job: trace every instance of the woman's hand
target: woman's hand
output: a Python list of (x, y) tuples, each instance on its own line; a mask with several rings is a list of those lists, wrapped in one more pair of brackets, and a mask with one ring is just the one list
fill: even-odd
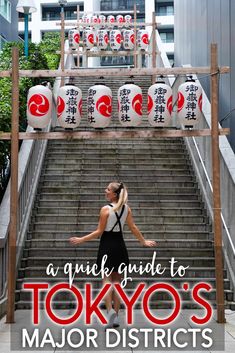
[(153, 247), (157, 245), (158, 244), (154, 241), (150, 240), (143, 240), (145, 241), (141, 243), (143, 246), (148, 247)]
[(78, 245), (83, 243), (83, 239), (78, 237), (71, 237), (69, 240), (69, 242), (73, 245)]

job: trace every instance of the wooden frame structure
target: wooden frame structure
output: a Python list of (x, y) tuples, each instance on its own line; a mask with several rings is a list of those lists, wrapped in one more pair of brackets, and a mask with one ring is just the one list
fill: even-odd
[[(88, 23), (80, 22), (80, 13), (81, 15), (79, 4), (77, 7), (77, 22), (65, 22), (64, 13), (65, 12), (61, 12), (61, 22), (56, 24), (61, 27), (61, 48), (60, 52), (63, 59), (65, 54), (77, 54), (77, 66), (79, 69), (80, 63), (80, 54), (89, 57), (95, 57), (110, 56), (114, 57), (123, 56), (133, 56), (134, 60), (134, 68), (138, 68), (138, 55), (147, 55), (152, 56), (152, 67), (155, 68), (156, 66), (156, 57), (157, 53), (156, 42), (156, 31), (157, 27), (156, 20), (156, 15), (154, 11), (152, 14), (152, 22), (150, 23), (137, 22), (137, 6), (138, 5), (134, 4), (134, 11), (114, 11), (113, 13), (134, 13), (134, 21), (127, 27), (133, 27), (135, 37), (134, 50), (117, 51), (103, 50), (94, 51), (88, 50), (81, 45), (82, 51), (78, 49), (72, 48), (68, 51), (66, 53), (64, 49), (65, 31), (65, 26), (72, 26), (75, 28), (79, 29), (82, 25), (83, 27), (88, 26), (101, 27), (105, 25), (101, 23), (100, 24), (92, 22)], [(137, 27), (142, 27), (145, 26), (152, 26), (152, 51), (143, 51), (137, 48)], [(124, 25), (117, 22), (113, 22), (111, 26), (122, 27)], [(61, 70), (64, 71), (65, 67), (64, 58), (61, 62)], [(95, 13), (104, 13), (104, 11), (92, 12)], [(154, 76), (153, 81), (154, 83)], [(61, 80), (64, 81), (64, 79)]]
[[(229, 129), (219, 129), (218, 124), (218, 75), (221, 73), (229, 73), (229, 67), (218, 67), (218, 56), (216, 44), (211, 44), (211, 66), (202, 68), (175, 68), (127, 69), (65, 70), (40, 70), (36, 71), (24, 70), (19, 70), (19, 56), (17, 47), (12, 49), (12, 70), (0, 72), (0, 77), (11, 77), (12, 81), (12, 127), (11, 133), (0, 132), (0, 140), (11, 140), (11, 191), (10, 214), (9, 251), (8, 276), (8, 294), (7, 317), (7, 323), (14, 323), (15, 295), (16, 261), (17, 212), (18, 190), (18, 151), (19, 139), (91, 139), (97, 137), (107, 139), (133, 137), (174, 137), (211, 136), (213, 179), (214, 222), (215, 248), (216, 283), (217, 321), (220, 323), (225, 323), (224, 302), (223, 267), (222, 252), (221, 208), (220, 193), (220, 175), (219, 152), (219, 136), (229, 134)], [(19, 133), (19, 77), (38, 77), (93, 76), (110, 75), (114, 76), (145, 75), (150, 73), (155, 76), (158, 75), (171, 75), (192, 74), (202, 73), (211, 75), (211, 93), (212, 115), (212, 128), (204, 130), (169, 130), (165, 129), (160, 131), (156, 130), (139, 130), (128, 132), (123, 131), (115, 132), (98, 131), (94, 132), (51, 132)]]

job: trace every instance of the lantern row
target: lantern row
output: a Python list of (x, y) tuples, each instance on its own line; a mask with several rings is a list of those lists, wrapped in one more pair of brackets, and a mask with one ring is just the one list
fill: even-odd
[(126, 16), (121, 15), (117, 15), (116, 17), (112, 15), (106, 16), (102, 14), (98, 15), (93, 14), (87, 15), (89, 14), (84, 14), (81, 20), (83, 25), (86, 26), (90, 24), (94, 24), (112, 27), (115, 23), (115, 22), (119, 24), (120, 25), (126, 26), (130, 26), (132, 23), (132, 16), (130, 15), (124, 15)]
[[(81, 39), (84, 45), (87, 49), (91, 49), (96, 45), (98, 49), (102, 50), (106, 50), (109, 45), (112, 50), (120, 50), (122, 45), (124, 50), (133, 50), (135, 47), (135, 31), (132, 29), (125, 29), (121, 30), (117, 29), (112, 29), (110, 32), (105, 29), (100, 29), (96, 31), (94, 28), (88, 28), (83, 30), (82, 38), (80, 35), (80, 31), (76, 29), (69, 30), (68, 38), (69, 40), (69, 47), (79, 49)], [(146, 50), (149, 44), (149, 36), (147, 30), (141, 29), (136, 32), (137, 34), (137, 47), (142, 50)]]
[[(150, 125), (156, 127), (165, 127), (169, 125), (171, 121), (172, 111), (172, 89), (164, 81), (158, 82), (148, 88), (148, 101), (147, 105), (148, 111), (148, 120)], [(118, 116), (121, 125), (127, 127), (135, 127), (141, 124), (143, 115), (142, 111), (143, 105), (143, 100), (142, 89), (132, 82), (127, 82), (118, 89)], [(110, 125), (112, 113), (112, 93), (111, 89), (103, 84), (98, 83), (88, 89), (87, 102), (87, 115), (90, 126), (97, 128), (104, 128)], [(66, 129), (73, 129), (78, 127), (81, 121), (82, 111), (82, 92), (80, 88), (69, 84), (61, 87), (58, 92), (57, 105), (57, 117), (60, 126)], [(180, 85), (178, 92), (178, 117), (181, 123), (186, 127), (193, 127), (199, 122), (202, 109), (202, 87), (190, 78), (184, 83)], [(52, 114), (52, 94), (50, 88), (40, 85), (30, 88), (28, 93), (27, 104), (27, 114), (28, 124), (35, 129), (40, 129), (44, 128), (49, 124)]]

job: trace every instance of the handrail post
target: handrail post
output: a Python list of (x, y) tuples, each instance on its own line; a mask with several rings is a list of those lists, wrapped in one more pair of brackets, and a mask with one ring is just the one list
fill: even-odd
[(6, 323), (14, 323), (15, 301), (15, 294), (16, 272), (16, 254), (17, 232), (17, 228), (18, 194), (18, 161), (19, 139), (19, 51), (17, 47), (13, 47), (12, 52), (12, 109), (11, 132), (11, 181), (10, 204), (10, 219), (9, 242), (8, 269), (8, 291), (7, 312)]
[(211, 140), (212, 158), (213, 180), (213, 203), (214, 225), (214, 239), (215, 261), (216, 289), (217, 315), (217, 319), (218, 323), (225, 323), (224, 301), (223, 264), (222, 241), (221, 216), (221, 209), (220, 186), (220, 171), (219, 148), (219, 138), (218, 115), (218, 76), (219, 72), (218, 61), (218, 55), (217, 44), (211, 44), (211, 117), (212, 121), (211, 130)]

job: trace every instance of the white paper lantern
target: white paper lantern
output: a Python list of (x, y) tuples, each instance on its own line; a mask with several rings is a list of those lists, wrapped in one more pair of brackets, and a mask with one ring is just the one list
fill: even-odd
[(91, 18), (91, 22), (95, 24), (98, 24), (99, 23), (99, 19), (97, 15), (93, 15)]
[(106, 16), (101, 14), (100, 16), (99, 14), (99, 23), (104, 24), (106, 23)]
[(100, 50), (104, 50), (107, 49), (109, 41), (108, 33), (107, 30), (102, 29), (97, 31), (97, 46)]
[(132, 16), (130, 15), (125, 15), (124, 20), (126, 24), (130, 24), (132, 21)]
[(69, 30), (68, 38), (69, 40), (69, 45), (70, 47), (78, 49), (79, 48), (80, 36), (80, 32), (78, 30), (72, 29), (74, 30)]
[(187, 81), (179, 86), (178, 93), (178, 117), (181, 123), (187, 127), (192, 127), (196, 125), (199, 121), (201, 117), (202, 107), (202, 90), (201, 86), (192, 79), (188, 79)]
[(49, 88), (42, 85), (37, 85), (29, 89), (27, 99), (27, 116), (28, 124), (32, 127), (36, 129), (42, 129), (46, 127), (49, 123), (51, 119), (52, 109), (52, 93)]
[(95, 128), (105, 128), (110, 124), (112, 111), (112, 90), (103, 84), (96, 84), (88, 89), (87, 105), (88, 119), (91, 126)]
[(78, 87), (71, 85), (66, 85), (59, 88), (58, 92), (57, 101), (57, 115), (59, 123), (61, 127), (66, 128), (73, 129), (79, 126), (81, 120), (82, 108), (82, 91)]
[(94, 47), (95, 41), (95, 31), (92, 29), (85, 29), (83, 32), (83, 38), (84, 44), (86, 47), (86, 48), (90, 49)]
[(110, 46), (112, 50), (119, 50), (121, 47), (122, 38), (121, 31), (119, 30), (111, 30), (110, 33)]
[(109, 15), (107, 18), (107, 22), (112, 25), (115, 21), (115, 17), (113, 15)]
[(135, 39), (134, 30), (129, 30), (127, 29), (123, 31), (123, 45), (124, 49), (131, 50), (135, 49), (134, 48)]
[(142, 121), (142, 91), (140, 87), (132, 83), (127, 83), (120, 87), (118, 91), (118, 104), (119, 120), (122, 125), (128, 127), (134, 127), (139, 125)]
[(117, 15), (116, 18), (116, 22), (120, 24), (121, 25), (125, 24), (124, 23), (124, 16), (122, 15)]
[(146, 50), (148, 48), (149, 42), (149, 36), (147, 31), (145, 30), (139, 30), (137, 34), (137, 43), (138, 47), (142, 50)]
[(171, 87), (167, 85), (163, 82), (158, 82), (148, 88), (148, 120), (151, 125), (157, 127), (161, 127), (168, 126), (171, 120), (172, 106), (172, 91)]

